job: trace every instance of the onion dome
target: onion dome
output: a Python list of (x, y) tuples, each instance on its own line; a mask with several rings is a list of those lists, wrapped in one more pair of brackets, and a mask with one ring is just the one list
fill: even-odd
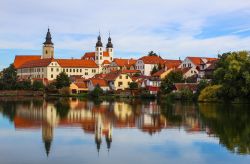
[(45, 42), (42, 44), (49, 44), (53, 45), (52, 39), (49, 27), (48, 29), (48, 32), (47, 33)]
[(101, 37), (99, 33), (97, 44), (96, 42), (96, 47), (103, 47), (103, 45), (101, 41)]
[(107, 46), (106, 44), (106, 48), (113, 48), (113, 45), (111, 41), (111, 37), (109, 35)]

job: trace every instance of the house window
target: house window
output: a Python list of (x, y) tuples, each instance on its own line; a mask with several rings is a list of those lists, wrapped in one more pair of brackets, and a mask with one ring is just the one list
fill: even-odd
[(76, 68), (76, 72), (79, 72), (78, 68), (77, 70)]
[(128, 75), (127, 74), (126, 79), (128, 79)]
[(96, 70), (94, 69), (92, 69), (92, 73), (96, 73)]
[(88, 72), (85, 72), (85, 75), (88, 75)]
[(70, 69), (70, 72), (72, 72), (72, 69)]
[(80, 69), (80, 72), (82, 72), (82, 69)]
[(51, 68), (51, 72), (53, 72), (53, 68)]
[(100, 60), (102, 60), (102, 56), (100, 56)]
[(96, 56), (96, 60), (98, 60), (98, 56)]
[(68, 69), (66, 69), (66, 72), (68, 72)]
[(122, 76), (120, 74), (119, 79), (122, 79)]
[(59, 72), (59, 68), (57, 68), (57, 72)]
[(123, 82), (118, 82), (118, 83), (119, 88), (122, 84), (123, 86)]
[(65, 69), (63, 69), (63, 72), (65, 72)]
[(51, 78), (53, 78), (53, 74), (51, 74)]
[(75, 72), (75, 69), (73, 69), (73, 72)]

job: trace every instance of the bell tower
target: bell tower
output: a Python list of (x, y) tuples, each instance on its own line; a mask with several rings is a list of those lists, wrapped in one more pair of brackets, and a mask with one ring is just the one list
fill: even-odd
[(96, 45), (95, 58), (95, 60), (96, 64), (100, 67), (103, 62), (103, 45), (101, 41), (101, 39), (100, 32), (98, 38)]
[(113, 52), (114, 54), (113, 49), (113, 45), (111, 41), (110, 32), (109, 35), (108, 42), (106, 46), (106, 50), (109, 54), (110, 59), (109, 60), (111, 63), (113, 60)]
[(54, 58), (54, 45), (52, 41), (51, 32), (50, 34), (50, 30), (48, 27), (48, 31), (47, 33), (45, 42), (43, 44), (43, 54), (41, 58), (43, 59), (50, 58)]

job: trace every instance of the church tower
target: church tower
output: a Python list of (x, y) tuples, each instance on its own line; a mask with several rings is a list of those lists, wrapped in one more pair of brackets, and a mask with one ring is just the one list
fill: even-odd
[(112, 45), (110, 34), (109, 35), (108, 42), (106, 46), (106, 50), (109, 54), (110, 59), (109, 60), (111, 63), (113, 59), (113, 43)]
[(43, 52), (42, 59), (50, 58), (54, 58), (54, 45), (52, 41), (52, 38), (50, 33), (50, 29), (48, 27), (48, 31), (47, 33), (45, 42), (43, 44)]
[(95, 60), (96, 64), (100, 67), (103, 62), (103, 45), (101, 41), (101, 39), (100, 32), (98, 38), (96, 45)]

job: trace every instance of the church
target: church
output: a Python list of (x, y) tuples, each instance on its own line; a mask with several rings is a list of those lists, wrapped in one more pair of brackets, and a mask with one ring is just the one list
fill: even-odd
[(108, 66), (113, 60), (113, 45), (111, 41), (111, 37), (109, 36), (107, 45), (106, 46), (106, 51), (103, 47), (103, 43), (102, 43), (100, 34), (99, 34), (95, 48), (95, 52), (89, 52), (85, 53), (81, 59), (58, 59), (54, 58), (54, 45), (52, 41), (51, 32), (50, 34), (50, 29), (48, 29), (45, 41), (43, 44), (43, 51), (42, 55), (16, 55), (14, 62), (14, 66), (17, 70), (17, 74), (19, 78), (23, 80), (32, 79), (45, 79), (49, 81), (55, 80), (58, 75), (62, 72), (65, 72), (69, 76), (80, 76), (87, 79), (90, 78), (99, 73), (101, 73), (104, 66)]

